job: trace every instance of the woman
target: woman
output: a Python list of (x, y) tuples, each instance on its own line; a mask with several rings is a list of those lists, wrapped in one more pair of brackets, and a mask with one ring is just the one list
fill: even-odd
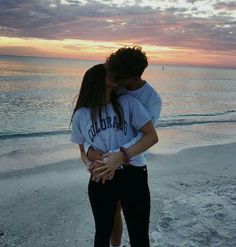
[[(81, 158), (92, 174), (89, 183), (89, 197), (95, 221), (95, 226), (96, 230), (94, 244), (95, 247), (108, 247), (113, 225), (116, 206), (116, 202), (120, 201), (126, 222), (132, 247), (149, 247), (148, 229), (149, 225), (150, 203), (150, 197), (147, 179), (147, 175), (146, 162), (144, 157), (141, 153), (148, 149), (158, 141), (157, 135), (149, 117), (145, 109), (134, 97), (127, 95), (122, 95), (118, 96), (106, 77), (106, 71), (103, 63), (92, 67), (85, 74), (83, 79), (79, 96), (72, 117), (72, 142), (79, 144), (81, 153)], [(102, 162), (97, 162), (93, 164), (89, 161), (85, 153), (83, 145), (85, 141), (95, 148), (105, 153), (120, 148), (120, 152), (109, 154), (108, 158)], [(143, 133), (143, 137), (135, 144), (127, 149), (121, 147), (126, 143), (134, 136), (139, 129)], [(101, 177), (102, 181), (98, 182)]]

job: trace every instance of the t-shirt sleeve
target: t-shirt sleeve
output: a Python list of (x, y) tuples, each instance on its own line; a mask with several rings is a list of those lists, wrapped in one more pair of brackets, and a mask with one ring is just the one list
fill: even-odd
[(73, 143), (82, 144), (85, 142), (85, 139), (82, 134), (80, 126), (80, 121), (78, 112), (76, 112), (73, 117), (72, 120), (72, 125), (71, 140)]
[(131, 124), (134, 128), (136, 130), (140, 130), (144, 125), (150, 121), (151, 121), (151, 118), (147, 110), (135, 97), (129, 96), (128, 95), (129, 99), (129, 108), (131, 116)]
[(158, 124), (158, 121), (160, 116), (162, 105), (162, 100), (159, 94), (157, 93), (156, 92), (155, 99), (154, 103), (150, 106), (148, 110), (150, 115), (152, 118), (152, 122), (155, 128), (157, 128)]

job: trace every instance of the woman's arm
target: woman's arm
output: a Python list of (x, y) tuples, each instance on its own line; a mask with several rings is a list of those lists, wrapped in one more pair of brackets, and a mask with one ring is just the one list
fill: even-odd
[[(91, 174), (93, 174), (93, 170), (102, 166), (104, 165), (98, 162), (97, 161), (99, 160), (91, 161), (89, 160), (85, 151), (84, 146), (85, 145), (79, 144), (80, 151), (81, 155), (81, 158), (87, 169)], [(111, 175), (110, 178), (112, 177)]]
[(82, 160), (86, 167), (89, 169), (91, 162), (87, 157), (86, 153), (85, 152), (84, 145), (83, 144), (79, 144), (80, 151), (81, 157)]
[[(126, 150), (130, 158), (139, 154), (145, 151), (158, 142), (158, 136), (152, 123), (149, 121), (148, 123), (143, 126), (140, 130), (141, 131), (143, 135), (141, 139), (138, 142), (127, 149)], [(93, 180), (94, 180), (98, 177), (102, 177), (102, 182), (104, 183), (107, 177), (114, 173), (118, 166), (120, 166), (123, 162), (124, 164), (124, 156), (123, 152), (119, 151), (120, 152), (114, 152), (106, 154), (106, 159), (102, 161), (100, 161), (103, 165), (102, 167), (94, 169), (93, 174)]]

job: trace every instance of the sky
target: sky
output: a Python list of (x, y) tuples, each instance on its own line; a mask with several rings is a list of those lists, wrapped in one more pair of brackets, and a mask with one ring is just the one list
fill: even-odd
[(147, 1), (143, 0), (37, 0), (0, 0), (0, 54), (51, 57), (74, 58), (94, 60), (105, 60), (108, 55), (123, 46), (141, 46), (148, 56), (150, 63), (165, 64), (176, 64), (224, 67), (236, 67), (236, 0), (222, 0), (151, 0)]

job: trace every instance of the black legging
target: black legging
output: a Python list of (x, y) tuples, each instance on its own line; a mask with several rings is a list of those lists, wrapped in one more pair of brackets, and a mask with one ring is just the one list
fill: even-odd
[(115, 210), (117, 201), (120, 200), (126, 223), (129, 235), (131, 247), (149, 247), (149, 236), (148, 232), (149, 228), (150, 204), (150, 195), (147, 178), (147, 170), (146, 166), (140, 167), (136, 167), (130, 165), (116, 171), (114, 178), (104, 184), (93, 182), (90, 178), (88, 190), (90, 201), (95, 221), (95, 227), (96, 231), (94, 243), (94, 247), (109, 247), (110, 238), (113, 227)]

